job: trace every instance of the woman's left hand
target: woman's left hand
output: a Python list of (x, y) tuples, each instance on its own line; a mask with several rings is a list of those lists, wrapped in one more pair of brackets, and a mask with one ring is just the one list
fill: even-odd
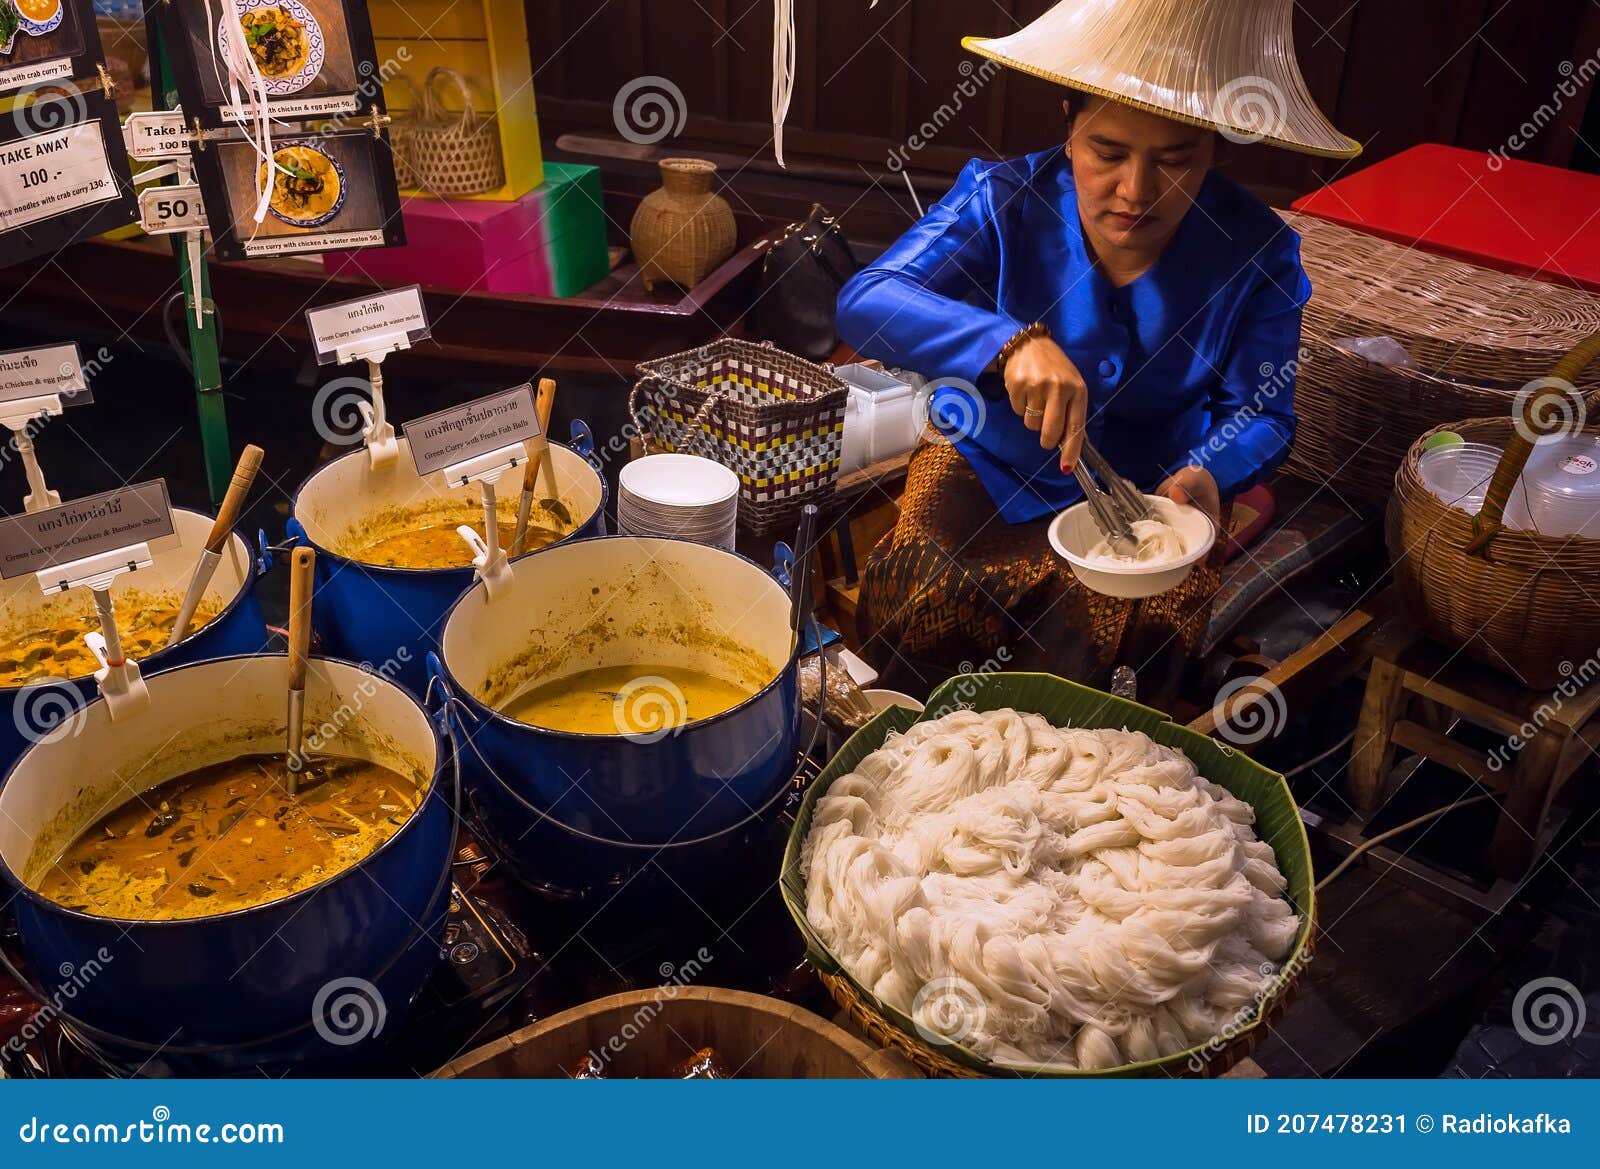
[(1180, 470), (1167, 478), (1157, 490), (1157, 494), (1167, 497), (1180, 504), (1189, 504), (1202, 510), (1220, 530), (1220, 491), (1216, 481), (1210, 472), (1201, 467), (1191, 465)]

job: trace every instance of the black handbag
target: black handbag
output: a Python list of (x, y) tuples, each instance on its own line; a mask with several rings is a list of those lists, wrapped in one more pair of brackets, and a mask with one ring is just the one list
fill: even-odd
[(860, 267), (841, 228), (820, 204), (814, 204), (806, 222), (791, 224), (768, 251), (763, 266), (758, 300), (755, 307), (755, 327), (759, 339), (771, 341), (776, 347), (814, 361), (826, 361), (837, 347), (836, 300), (842, 286)]

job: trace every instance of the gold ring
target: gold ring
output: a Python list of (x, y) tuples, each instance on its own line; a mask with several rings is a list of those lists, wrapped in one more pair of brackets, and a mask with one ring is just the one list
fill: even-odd
[(1026, 407), (1023, 412), (1023, 417), (1043, 417), (1044, 411), (1032, 408), (1033, 407)]

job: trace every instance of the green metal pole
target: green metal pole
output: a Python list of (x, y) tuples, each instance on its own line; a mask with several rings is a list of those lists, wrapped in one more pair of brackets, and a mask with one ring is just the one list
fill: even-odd
[[(210, 296), (209, 275), (203, 252), (198, 264), (190, 265), (186, 234), (180, 233), (170, 237), (185, 295), (184, 311), (209, 492), (214, 505), (220, 504), (232, 475), (232, 462), (222, 385), (216, 311)], [(163, 109), (173, 109), (178, 103), (162, 35), (151, 21), (154, 92)], [(196, 302), (203, 307), (198, 326), (194, 310)]]

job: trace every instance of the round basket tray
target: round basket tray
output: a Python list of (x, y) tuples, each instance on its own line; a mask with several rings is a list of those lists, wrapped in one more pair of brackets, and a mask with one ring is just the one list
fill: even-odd
[[(936, 1076), (1060, 1078), (1219, 1076), (1247, 1055), (1288, 1003), (1311, 959), (1315, 938), (1315, 886), (1310, 848), (1296, 805), (1282, 776), (1198, 733), (1169, 721), (1157, 711), (1050, 675), (1023, 673), (959, 675), (935, 689), (921, 715), (897, 707), (880, 713), (853, 736), (808, 787), (790, 834), (780, 884), (784, 902), (807, 944), (809, 958), (834, 1000), (871, 1039), (907, 1057), (920, 1071)], [(1258, 1004), (1208, 1042), (1155, 1059), (1108, 1069), (1016, 1068), (992, 1064), (961, 1044), (930, 1042), (904, 1014), (881, 1002), (847, 973), (812, 927), (806, 913), (807, 890), (799, 862), (817, 802), (837, 778), (850, 773), (892, 733), (902, 733), (919, 721), (941, 717), (959, 707), (981, 711), (1008, 708), (1040, 714), (1056, 726), (1116, 728), (1143, 732), (1159, 743), (1185, 751), (1204, 775), (1254, 807), (1260, 837), (1272, 845), (1288, 885), (1289, 899), (1303, 917), (1297, 942)]]
[[(837, 1004), (870, 1039), (882, 1047), (899, 1052), (925, 1077), (980, 1078), (992, 1073), (946, 1055), (943, 1050), (914, 1033), (909, 1033), (882, 1015), (846, 975), (825, 973), (819, 968), (818, 976)], [(1229, 1036), (1220, 1036), (1188, 1057), (1181, 1071), (1172, 1074), (1211, 1078), (1220, 1077), (1252, 1053), (1295, 996), (1313, 953), (1315, 934), (1314, 923), (1297, 960), (1263, 1000), (1260, 1010)], [(1077, 1073), (1083, 1075), (1117, 1075), (1118, 1069), (1103, 1073)]]
[[(1507, 447), (1517, 428), (1509, 417), (1446, 423), (1413, 443), (1398, 473), (1386, 527), (1391, 561), (1408, 616), (1427, 634), (1532, 688), (1553, 688), (1569, 675), (1576, 657), (1589, 655), (1600, 642), (1600, 610), (1589, 597), (1600, 574), (1600, 540), (1578, 536), (1548, 536), (1521, 529), (1501, 529), (1483, 556), (1467, 551), (1477, 534), (1473, 516), (1438, 499), (1422, 481), (1419, 464), (1428, 436), (1444, 429), (1460, 434), (1464, 440)], [(1589, 427), (1582, 432), (1600, 437), (1600, 428)]]

